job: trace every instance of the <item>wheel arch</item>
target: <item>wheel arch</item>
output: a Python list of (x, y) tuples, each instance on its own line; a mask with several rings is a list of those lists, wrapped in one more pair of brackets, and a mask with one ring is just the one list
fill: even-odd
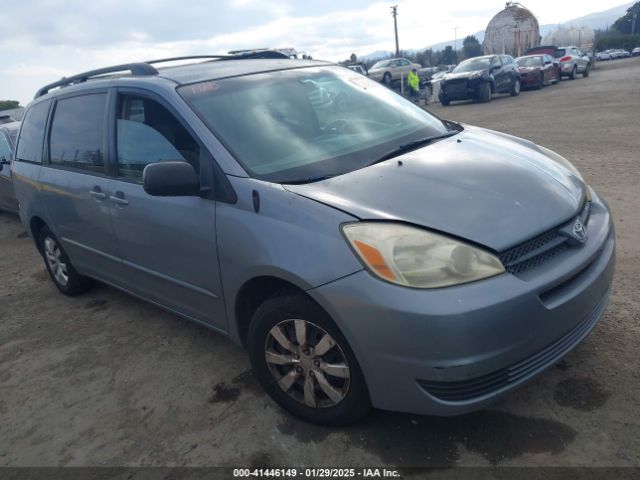
[(242, 346), (246, 347), (247, 335), (250, 323), (254, 313), (260, 305), (277, 293), (285, 291), (298, 293), (307, 297), (315, 303), (317, 303), (314, 299), (305, 292), (305, 289), (289, 280), (273, 275), (260, 275), (247, 280), (241, 286), (238, 290), (234, 301), (233, 310), (238, 338)]
[(47, 226), (46, 222), (42, 218), (38, 216), (33, 216), (29, 221), (29, 227), (31, 235), (35, 243), (38, 250), (42, 253), (41, 247), (38, 241), (39, 234), (42, 229)]

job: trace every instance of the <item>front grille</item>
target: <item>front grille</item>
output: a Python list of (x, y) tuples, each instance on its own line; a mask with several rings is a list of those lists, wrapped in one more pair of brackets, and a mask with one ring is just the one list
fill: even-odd
[[(516, 275), (536, 267), (548, 261), (559, 254), (569, 249), (570, 245), (568, 237), (559, 231), (567, 225), (572, 224), (576, 220), (574, 219), (543, 234), (503, 252), (498, 255), (507, 272)], [(579, 214), (582, 223), (586, 226), (589, 216), (590, 202), (586, 202)]]
[(431, 395), (442, 400), (454, 402), (461, 402), (481, 397), (513, 384), (542, 369), (553, 363), (579, 342), (592, 328), (600, 317), (605, 307), (608, 295), (607, 291), (590, 314), (568, 333), (542, 350), (511, 366), (476, 378), (466, 380), (449, 382), (418, 380), (418, 384)]

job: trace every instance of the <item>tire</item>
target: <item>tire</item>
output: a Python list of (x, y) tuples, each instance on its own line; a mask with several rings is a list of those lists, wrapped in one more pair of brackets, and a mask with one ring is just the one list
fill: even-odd
[(485, 103), (490, 102), (491, 98), (491, 86), (489, 82), (485, 82), (481, 87), (478, 93), (478, 101), (482, 103)]
[(590, 72), (590, 68), (588, 64), (585, 68), (584, 72), (582, 74), (583, 78), (587, 78), (588, 77)]
[(544, 74), (541, 72), (539, 76), (539, 78), (538, 82), (535, 87), (535, 88), (539, 90), (540, 88), (541, 90), (544, 85)]
[(445, 107), (450, 105), (450, 101), (447, 97), (443, 96), (440, 96), (439, 99), (442, 106), (446, 106)]
[(577, 67), (575, 64), (572, 70), (570, 75), (569, 73), (569, 78), (570, 80), (574, 80), (576, 78), (577, 74)]
[(520, 81), (517, 77), (514, 81), (510, 92), (511, 96), (515, 96), (519, 95), (521, 87), (520, 82)]
[(76, 296), (81, 294), (88, 290), (93, 283), (90, 279), (79, 274), (72, 265), (68, 256), (59, 242), (48, 227), (44, 226), (40, 231), (38, 237), (38, 246), (42, 255), (47, 270), (53, 282), (60, 292), (68, 296)]
[(388, 86), (391, 86), (392, 80), (391, 74), (389, 72), (385, 72), (385, 73), (383, 77), (383, 83)]
[[(284, 291), (267, 300), (257, 309), (250, 323), (247, 340), (249, 355), (253, 370), (266, 392), (284, 409), (308, 422), (329, 425), (345, 425), (355, 422), (370, 411), (371, 404), (365, 380), (355, 356), (343, 335), (325, 311), (309, 298), (300, 293)], [(327, 373), (321, 364), (333, 366), (335, 375)], [(298, 336), (300, 331), (305, 331), (303, 344)], [(270, 355), (276, 362), (267, 362), (267, 351)], [(318, 356), (315, 348), (322, 348), (324, 353)], [(324, 338), (324, 348), (319, 346)], [(341, 369), (334, 368), (341, 364)]]

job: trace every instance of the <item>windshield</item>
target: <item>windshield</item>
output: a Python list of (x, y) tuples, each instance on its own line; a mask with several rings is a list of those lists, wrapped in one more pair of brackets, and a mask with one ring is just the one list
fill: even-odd
[(279, 71), (204, 82), (181, 87), (178, 91), (247, 171), (256, 178), (283, 183), (343, 174), (363, 167), (402, 144), (450, 131), (440, 120), (376, 82), (346, 69), (338, 67), (318, 67)]
[(524, 67), (534, 67), (541, 66), (542, 64), (542, 57), (537, 56), (535, 57), (523, 57), (519, 58), (516, 60), (519, 66)]
[(484, 58), (476, 58), (465, 61), (455, 67), (452, 73), (468, 72), (487, 69), (490, 65), (491, 61), (491, 58), (482, 57)]

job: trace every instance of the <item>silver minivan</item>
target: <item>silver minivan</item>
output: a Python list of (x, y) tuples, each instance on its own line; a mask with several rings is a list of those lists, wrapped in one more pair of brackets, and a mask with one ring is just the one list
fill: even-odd
[(615, 233), (607, 205), (566, 159), (546, 148), (509, 135), (440, 119), (362, 75), (325, 62), (222, 56), (172, 66), (159, 61), (116, 66), (72, 76), (42, 88), (27, 109), (17, 143), (13, 175), (22, 221), (32, 236), (56, 287), (67, 296), (81, 294), (97, 279), (217, 331), (247, 348), (255, 374), (268, 393), (284, 408), (309, 421), (334, 424), (352, 422), (373, 407), (421, 414), (454, 415), (482, 407), (533, 378), (568, 353), (593, 329), (607, 305), (614, 268)]

